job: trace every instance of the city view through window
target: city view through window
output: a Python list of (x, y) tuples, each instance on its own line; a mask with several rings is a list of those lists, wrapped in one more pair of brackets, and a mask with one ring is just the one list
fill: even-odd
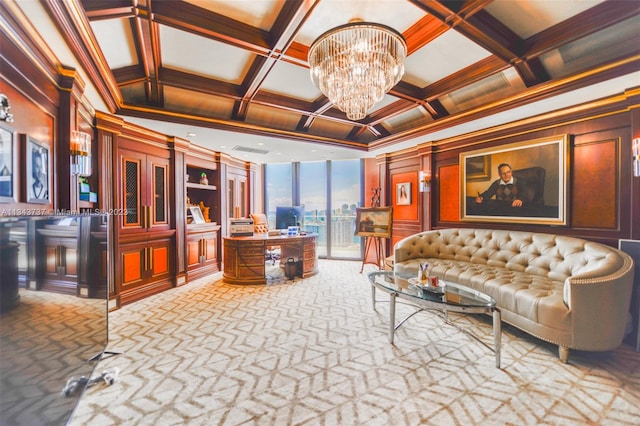
[(361, 259), (361, 238), (354, 235), (356, 214), (356, 209), (361, 206), (361, 160), (342, 160), (335, 161), (310, 162), (281, 164), (270, 164), (266, 166), (265, 180), (267, 207), (266, 211), (270, 228), (275, 229), (276, 206), (303, 206), (304, 212), (303, 229), (318, 234), (316, 250), (319, 256), (334, 258)]

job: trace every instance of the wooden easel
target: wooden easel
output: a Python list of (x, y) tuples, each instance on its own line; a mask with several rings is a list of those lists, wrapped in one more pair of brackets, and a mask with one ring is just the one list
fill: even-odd
[[(382, 243), (382, 237), (367, 236), (369, 237), (362, 237), (366, 239), (364, 256), (362, 265), (360, 273), (363, 273), (364, 265), (368, 263), (371, 264), (375, 264), (380, 270), (382, 258), (384, 259), (382, 251), (383, 250)], [(374, 246), (375, 253), (375, 257), (374, 261), (369, 261), (367, 260), (369, 253), (371, 249), (371, 246)]]
[[(363, 261), (360, 273), (362, 273), (364, 268), (364, 264), (375, 264), (381, 270), (382, 261), (384, 258), (383, 254), (382, 237), (372, 236), (365, 236), (365, 249)], [(381, 187), (377, 188), (372, 189), (371, 207), (380, 207)], [(371, 246), (373, 246), (375, 251), (375, 261), (367, 261), (367, 259), (371, 249)]]

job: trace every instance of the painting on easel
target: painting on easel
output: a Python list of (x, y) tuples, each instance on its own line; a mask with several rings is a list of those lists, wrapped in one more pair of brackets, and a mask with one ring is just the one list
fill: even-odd
[(363, 237), (372, 237), (391, 238), (392, 221), (392, 207), (371, 207), (369, 208), (358, 208), (356, 212), (356, 228), (355, 235)]

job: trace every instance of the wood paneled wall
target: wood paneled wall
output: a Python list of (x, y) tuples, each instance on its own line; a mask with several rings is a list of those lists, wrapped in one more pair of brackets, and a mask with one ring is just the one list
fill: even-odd
[[(593, 104), (593, 108), (585, 108), (577, 112), (558, 112), (554, 117), (506, 125), (498, 129), (435, 142), (428, 142), (412, 149), (390, 154), (384, 156), (384, 183), (388, 193), (387, 200), (394, 208), (394, 220), (392, 245), (400, 239), (415, 232), (437, 228), (464, 227), (528, 230), (577, 236), (617, 247), (619, 239), (635, 239), (640, 233), (640, 179), (632, 176), (630, 156), (632, 136), (640, 138), (640, 124), (634, 122), (640, 119), (637, 90), (630, 90), (623, 95)], [(566, 134), (570, 139), (568, 190), (566, 202), (568, 210), (568, 224), (564, 226), (552, 226), (539, 224), (464, 222), (460, 221), (460, 176), (459, 155), (464, 152)], [(432, 178), (431, 193), (417, 193), (416, 202), (409, 206), (396, 206), (393, 192), (397, 183), (411, 181), (418, 176), (418, 171), (431, 168)]]

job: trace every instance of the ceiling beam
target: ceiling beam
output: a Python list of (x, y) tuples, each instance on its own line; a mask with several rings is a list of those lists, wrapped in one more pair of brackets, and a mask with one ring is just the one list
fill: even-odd
[(241, 86), (244, 90), (244, 94), (237, 107), (236, 119), (245, 119), (250, 102), (259, 90), (268, 75), (281, 58), (281, 54), (286, 51), (291, 44), (300, 27), (308, 17), (311, 12), (317, 3), (317, 1), (311, 2), (299, 0), (291, 0), (284, 3), (280, 12), (271, 30), (271, 41), (269, 51), (267, 57), (257, 57), (252, 64)]

